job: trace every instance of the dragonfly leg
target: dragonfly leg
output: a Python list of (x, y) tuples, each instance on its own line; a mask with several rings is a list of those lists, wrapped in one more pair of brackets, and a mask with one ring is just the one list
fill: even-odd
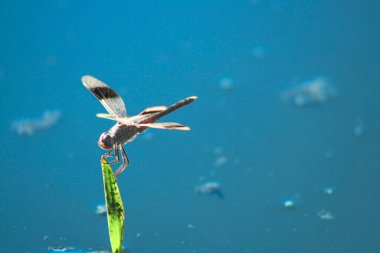
[(122, 147), (124, 146), (120, 146), (120, 150), (121, 148), (123, 162), (121, 166), (116, 170), (114, 174), (115, 174), (116, 177), (122, 173), (127, 167), (129, 164), (129, 160), (124, 148)]
[[(116, 159), (114, 160), (109, 162), (110, 164), (114, 164), (119, 162), (120, 159), (118, 158), (120, 157), (119, 154), (119, 149), (118, 145), (115, 145), (113, 149), (109, 149), (111, 150), (107, 153), (103, 155), (104, 158), (113, 157)], [(114, 154), (112, 154), (112, 151), (114, 151)]]

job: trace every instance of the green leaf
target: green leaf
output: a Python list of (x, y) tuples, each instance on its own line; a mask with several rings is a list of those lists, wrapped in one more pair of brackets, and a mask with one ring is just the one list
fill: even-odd
[(123, 247), (124, 225), (124, 218), (125, 220), (124, 212), (124, 208), (118, 187), (113, 171), (109, 163), (102, 157), (101, 162), (106, 203), (108, 224), (110, 240), (112, 251), (112, 253), (123, 253), (122, 245)]

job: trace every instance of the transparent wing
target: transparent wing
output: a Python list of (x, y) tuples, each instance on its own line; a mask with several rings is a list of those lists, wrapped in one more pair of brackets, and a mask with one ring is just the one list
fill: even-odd
[(172, 122), (163, 122), (159, 123), (154, 123), (138, 124), (139, 127), (143, 127), (160, 129), (173, 130), (190, 130), (190, 128), (189, 127), (178, 123)]
[(105, 113), (97, 113), (96, 116), (100, 118), (103, 118), (116, 121), (119, 119), (116, 119), (113, 115)]
[[(165, 106), (153, 106), (155, 107), (151, 107), (147, 108), (143, 111), (137, 115), (129, 117), (119, 118), (119, 122), (126, 124), (138, 124), (138, 123), (147, 119), (155, 115), (156, 114), (161, 112), (167, 109), (167, 107)], [(111, 119), (110, 117), (106, 116), (103, 117), (102, 114), (97, 114), (98, 117), (107, 118)]]
[(161, 112), (167, 109), (167, 107), (165, 106), (152, 106), (154, 107), (149, 107), (147, 108), (138, 115), (143, 115), (155, 113)]
[(111, 88), (101, 81), (89, 75), (86, 75), (81, 78), (83, 84), (101, 103), (107, 111), (110, 114), (117, 120), (121, 118), (127, 117), (127, 113), (125, 105), (121, 97)]

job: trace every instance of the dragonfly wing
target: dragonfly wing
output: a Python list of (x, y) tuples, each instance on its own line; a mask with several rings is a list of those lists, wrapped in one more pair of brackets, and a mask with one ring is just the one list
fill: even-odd
[(116, 121), (119, 119), (116, 119), (113, 115), (105, 113), (97, 113), (96, 116), (100, 118), (103, 118)]
[(110, 114), (116, 119), (127, 117), (127, 113), (125, 105), (121, 97), (111, 88), (107, 85), (101, 81), (89, 75), (86, 75), (81, 78), (83, 84), (101, 103), (107, 111)]
[(165, 106), (156, 106), (152, 107), (149, 107), (147, 108), (138, 115), (143, 115), (155, 113), (161, 112), (167, 109), (167, 107)]
[(190, 130), (190, 127), (178, 123), (172, 122), (162, 122), (160, 123), (154, 123), (138, 124), (139, 127), (143, 127), (160, 129), (175, 130)]
[(153, 114), (149, 117), (141, 121), (142, 124), (155, 122), (164, 116), (176, 110), (193, 102), (198, 99), (196, 96), (192, 96), (177, 102), (177, 103), (174, 104), (159, 112)]
[(150, 117), (167, 109), (167, 107), (165, 106), (153, 106), (155, 107), (151, 107), (147, 108), (141, 112), (137, 115), (129, 117), (124, 117), (120, 122), (127, 124), (138, 124), (138, 122), (142, 121)]

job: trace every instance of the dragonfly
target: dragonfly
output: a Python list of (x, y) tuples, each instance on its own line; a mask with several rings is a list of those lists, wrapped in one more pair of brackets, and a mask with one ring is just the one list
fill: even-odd
[(95, 116), (115, 121), (117, 122), (108, 131), (101, 134), (98, 143), (99, 147), (109, 151), (101, 157), (106, 158), (114, 158), (109, 164), (116, 164), (120, 162), (120, 154), (121, 152), (122, 162), (119, 168), (114, 173), (116, 178), (129, 166), (129, 160), (123, 145), (124, 145), (132, 141), (140, 134), (151, 128), (171, 130), (181, 130), (183, 131), (190, 130), (190, 127), (184, 125), (179, 123), (171, 122), (164, 122), (156, 123), (159, 119), (168, 114), (197, 100), (197, 96), (192, 96), (179, 101), (176, 103), (168, 107), (164, 106), (158, 106), (148, 107), (137, 115), (133, 116), (128, 116), (125, 104), (122, 98), (110, 87), (101, 81), (90, 75), (86, 75), (81, 78), (81, 80), (84, 86), (96, 97), (106, 110), (109, 113), (99, 113)]

